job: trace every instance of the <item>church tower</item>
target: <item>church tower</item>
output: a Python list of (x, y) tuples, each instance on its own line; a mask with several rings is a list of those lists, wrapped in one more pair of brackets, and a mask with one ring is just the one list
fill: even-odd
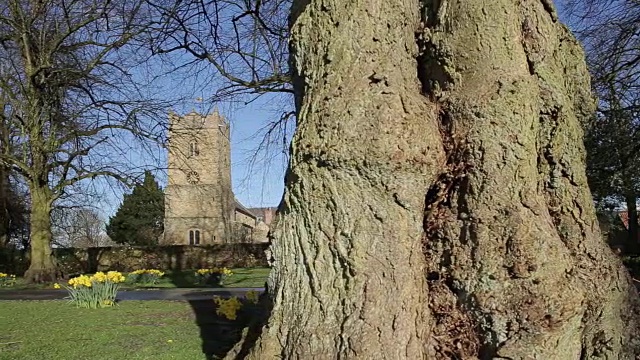
[(193, 111), (183, 116), (170, 112), (169, 117), (168, 166), (168, 183), (165, 190), (165, 218), (163, 244), (193, 245), (219, 243), (227, 241), (230, 235), (231, 223), (234, 212), (234, 198), (231, 185), (230, 148), (230, 130), (228, 122), (216, 111), (212, 114), (204, 116)]

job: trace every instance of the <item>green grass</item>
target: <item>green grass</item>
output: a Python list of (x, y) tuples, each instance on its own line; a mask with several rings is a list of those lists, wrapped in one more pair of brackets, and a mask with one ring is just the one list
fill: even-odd
[(1, 301), (0, 306), (0, 360), (19, 359), (58, 360), (81, 359), (132, 359), (205, 359), (204, 351), (210, 354), (222, 355), (239, 339), (240, 322), (232, 323), (216, 316), (214, 301), (198, 302), (139, 301), (123, 302), (112, 308), (90, 310), (76, 308), (64, 301)]
[[(165, 274), (158, 284), (152, 285), (135, 284), (124, 283), (122, 289), (143, 288), (188, 288), (207, 287), (209, 286), (197, 284), (194, 274), (196, 270), (185, 270), (181, 271), (166, 271)], [(242, 288), (263, 287), (271, 268), (261, 267), (253, 268), (238, 268), (232, 269), (233, 274), (227, 278), (223, 287), (236, 288)], [(0, 290), (39, 289), (51, 289), (53, 284), (26, 284), (22, 278), (17, 278), (15, 285), (10, 287), (0, 287)]]
[[(257, 268), (238, 268), (232, 269), (233, 274), (227, 277), (223, 287), (234, 288), (242, 288), (263, 287), (271, 268), (265, 268), (259, 267)], [(158, 284), (137, 286), (135, 287), (173, 288), (208, 287), (204, 285), (199, 285), (196, 281), (195, 270), (187, 270), (176, 272), (167, 271)]]

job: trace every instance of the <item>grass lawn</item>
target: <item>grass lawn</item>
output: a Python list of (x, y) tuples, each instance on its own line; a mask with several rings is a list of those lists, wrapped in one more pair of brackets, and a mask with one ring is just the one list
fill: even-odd
[(206, 359), (205, 352), (210, 355), (209, 359), (216, 359), (215, 355), (222, 355), (239, 339), (242, 320), (231, 322), (216, 316), (214, 301), (184, 302), (154, 301), (126, 301), (113, 308), (99, 309), (78, 309), (64, 301), (0, 301), (0, 359), (68, 360), (75, 359), (155, 359)]
[[(238, 288), (242, 288), (263, 287), (271, 268), (261, 267), (253, 268), (236, 268), (232, 269), (233, 274), (227, 278), (223, 287)], [(209, 287), (205, 285), (200, 285), (196, 283), (195, 270), (185, 270), (181, 271), (166, 271), (165, 274), (158, 284), (152, 285), (136, 285), (124, 283), (122, 289), (141, 288), (186, 288)], [(52, 284), (25, 284), (22, 278), (17, 278), (15, 285), (10, 287), (0, 287), (0, 291), (3, 290), (52, 288)]]
[[(267, 278), (271, 268), (261, 267), (255, 268), (236, 268), (232, 269), (232, 275), (228, 276), (224, 283), (223, 287), (238, 288), (264, 287)], [(188, 270), (184, 271), (167, 271), (158, 284), (154, 285), (148, 285), (151, 287), (168, 288), (208, 287), (196, 283), (195, 270)], [(145, 286), (136, 286), (140, 288)]]

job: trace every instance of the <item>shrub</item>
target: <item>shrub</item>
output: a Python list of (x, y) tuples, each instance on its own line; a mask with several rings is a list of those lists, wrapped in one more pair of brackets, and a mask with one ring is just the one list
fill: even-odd
[(132, 272), (128, 275), (128, 280), (133, 283), (150, 284), (154, 285), (158, 283), (160, 279), (165, 273), (159, 270), (153, 269), (142, 269), (140, 270), (136, 270)]
[(119, 289), (119, 284), (125, 281), (125, 277), (121, 273), (114, 271), (110, 271), (106, 273), (99, 272), (91, 276), (83, 275), (70, 279), (66, 288), (69, 292), (69, 296), (70, 302), (81, 308), (101, 308), (114, 306), (117, 293)]
[(14, 285), (15, 285), (16, 279), (16, 275), (12, 275), (0, 272), (0, 287), (10, 287)]
[(219, 286), (223, 285), (227, 277), (233, 274), (232, 271), (225, 267), (221, 268), (214, 267), (209, 269), (200, 269), (195, 272), (196, 282), (200, 284), (206, 284), (215, 286)]

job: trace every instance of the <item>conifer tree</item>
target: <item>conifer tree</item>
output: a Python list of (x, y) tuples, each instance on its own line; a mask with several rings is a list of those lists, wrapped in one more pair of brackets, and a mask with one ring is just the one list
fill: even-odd
[(126, 194), (120, 207), (114, 216), (110, 218), (106, 228), (107, 233), (111, 240), (117, 243), (135, 245), (156, 245), (163, 231), (164, 211), (164, 195), (162, 190), (159, 186), (151, 172), (147, 171), (144, 177), (143, 183), (135, 186), (131, 194)]

